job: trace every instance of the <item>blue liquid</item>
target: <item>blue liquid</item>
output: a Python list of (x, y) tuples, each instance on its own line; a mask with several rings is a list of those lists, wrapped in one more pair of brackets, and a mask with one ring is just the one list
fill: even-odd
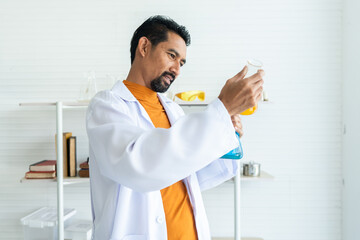
[(237, 160), (242, 158), (243, 156), (243, 151), (242, 146), (240, 141), (240, 137), (238, 132), (236, 132), (237, 140), (238, 138), (239, 145), (238, 147), (232, 150), (226, 154), (221, 157), (223, 159), (235, 159)]

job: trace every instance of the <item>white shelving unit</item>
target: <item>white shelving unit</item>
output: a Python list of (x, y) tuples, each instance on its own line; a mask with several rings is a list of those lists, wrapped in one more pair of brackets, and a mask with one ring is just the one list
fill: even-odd
[(58, 240), (64, 239), (64, 218), (63, 220), (64, 205), (63, 186), (69, 184), (77, 183), (84, 180), (77, 178), (63, 178), (63, 119), (63, 109), (74, 108), (86, 108), (88, 104), (87, 102), (46, 102), (44, 103), (20, 103), (19, 106), (31, 106), (35, 107), (52, 106), (56, 106), (56, 122), (57, 144), (57, 176), (56, 180), (26, 180), (26, 181), (22, 179), (21, 182), (27, 182), (34, 181), (38, 182), (43, 181), (57, 181), (57, 205), (58, 227)]
[[(64, 224), (63, 217), (64, 205), (63, 186), (66, 185), (80, 183), (85, 183), (90, 182), (88, 178), (71, 177), (63, 178), (63, 151), (62, 146), (63, 120), (62, 113), (64, 109), (85, 108), (88, 106), (88, 102), (35, 102), (31, 103), (20, 103), (19, 106), (38, 107), (44, 107), (49, 106), (56, 107), (56, 121), (57, 143), (57, 179), (27, 179), (23, 178), (19, 181), (26, 184), (31, 183), (49, 183), (53, 182), (57, 184), (57, 193), (58, 239), (64, 239)], [(250, 177), (242, 176), (240, 172), (240, 166), (234, 179), (235, 224), (235, 238), (215, 238), (212, 240), (264, 240), (261, 238), (241, 238), (240, 225), (240, 199), (241, 181), (266, 181), (275, 179), (269, 173), (262, 171), (260, 177)], [(179, 103), (180, 106), (191, 107), (206, 107), (207, 103), (190, 102), (188, 103)]]

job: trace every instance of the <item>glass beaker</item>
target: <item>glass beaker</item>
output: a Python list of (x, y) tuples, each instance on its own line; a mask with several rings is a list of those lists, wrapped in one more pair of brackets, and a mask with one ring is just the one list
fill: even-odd
[(84, 84), (81, 88), (80, 96), (79, 101), (83, 101), (86, 102), (90, 101), (93, 96), (97, 93), (97, 86), (95, 72), (93, 71), (86, 73), (84, 73), (84, 78), (86, 79), (86, 83), (85, 81)]
[[(247, 63), (248, 71), (245, 77), (245, 78), (249, 77), (254, 74), (256, 74), (258, 70), (262, 68), (263, 65), (261, 61), (254, 59), (250, 59), (246, 61), (248, 62)], [(257, 109), (258, 105), (256, 103), (256, 105), (240, 113), (242, 115), (250, 115), (254, 113)]]

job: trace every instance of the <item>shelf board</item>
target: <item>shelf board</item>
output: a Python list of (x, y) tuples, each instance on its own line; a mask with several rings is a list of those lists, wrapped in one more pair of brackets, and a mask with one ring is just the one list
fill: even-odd
[[(177, 100), (177, 101), (174, 102), (180, 105), (180, 106), (191, 107), (197, 107), (202, 106), (200, 107), (205, 107), (211, 102), (207, 101), (202, 102), (200, 101), (192, 101), (194, 102), (189, 101), (189, 102)], [(73, 101), (71, 102), (61, 102), (63, 103), (63, 107), (87, 107), (89, 103), (89, 101)], [(56, 106), (56, 102), (30, 102), (28, 103), (19, 103), (19, 106)], [(264, 104), (268, 104), (272, 102), (267, 101), (265, 102), (258, 102)]]
[(209, 104), (207, 103), (198, 103), (200, 102), (194, 103), (189, 102), (187, 103), (176, 103), (180, 105), (180, 106), (191, 107), (197, 107), (202, 106), (200, 107), (205, 107)]
[[(261, 171), (261, 175), (258, 177), (253, 177), (241, 176), (241, 181), (265, 181), (274, 180), (274, 177), (268, 173), (264, 171)], [(82, 183), (86, 183), (89, 182), (89, 178), (71, 177), (66, 177), (68, 178), (63, 178), (63, 184), (66, 185)], [(21, 183), (55, 183), (57, 182), (56, 179), (26, 179), (25, 177), (20, 180)], [(228, 182), (233, 183), (233, 179), (230, 180), (226, 182)]]
[[(265, 181), (270, 181), (274, 180), (274, 176), (273, 176), (265, 171), (261, 171), (261, 173), (259, 177), (250, 177), (241, 175), (241, 181), (249, 182)], [(229, 180), (224, 183), (229, 183), (233, 184), (234, 182), (234, 178), (233, 178)]]
[[(212, 238), (212, 240), (234, 240), (234, 238), (232, 237), (216, 237)], [(241, 240), (264, 240), (263, 238), (253, 237), (242, 237)]]
[[(62, 102), (63, 107), (87, 107), (89, 103), (88, 101), (76, 101), (72, 102)], [(56, 102), (31, 102), (29, 103), (19, 103), (19, 106), (56, 106)]]
[[(33, 106), (37, 107), (52, 106), (56, 106), (56, 102), (31, 102), (27, 103), (19, 103), (19, 106)], [(73, 102), (63, 102), (63, 106), (64, 108), (69, 107), (87, 107), (89, 103), (88, 101), (77, 101)], [(177, 102), (180, 106), (191, 107), (205, 107), (209, 104), (208, 103), (194, 102), (195, 103), (190, 102), (186, 102), (182, 103)]]
[[(87, 183), (89, 182), (89, 178), (71, 177), (66, 177), (68, 178), (63, 178), (63, 185), (67, 185), (83, 183)], [(56, 183), (57, 181), (57, 179), (26, 179), (25, 177), (20, 180), (21, 183), (37, 183), (35, 184), (42, 183)]]
[(274, 180), (274, 176), (271, 175), (265, 171), (262, 171), (261, 169), (260, 176), (256, 177), (252, 177), (241, 175), (241, 180), (244, 181), (263, 181)]
[[(198, 100), (190, 101), (184, 101), (177, 99), (174, 102), (180, 105), (180, 106), (191, 107), (205, 107), (215, 99), (206, 100), (202, 102)], [(263, 104), (268, 105), (266, 104), (271, 104), (274, 102), (270, 101), (260, 101), (257, 103), (261, 105)]]

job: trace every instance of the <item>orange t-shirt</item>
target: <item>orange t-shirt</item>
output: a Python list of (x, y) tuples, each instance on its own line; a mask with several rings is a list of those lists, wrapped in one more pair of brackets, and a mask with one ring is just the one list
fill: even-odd
[[(197, 240), (197, 233), (191, 204), (185, 184), (181, 181), (179, 181), (174, 184), (161, 190), (162, 197), (166, 221), (167, 227), (167, 232), (168, 240)], [(165, 111), (158, 97), (156, 92), (144, 86), (125, 80), (123, 82), (130, 91), (145, 109), (154, 125), (157, 128), (170, 128), (171, 126)]]

